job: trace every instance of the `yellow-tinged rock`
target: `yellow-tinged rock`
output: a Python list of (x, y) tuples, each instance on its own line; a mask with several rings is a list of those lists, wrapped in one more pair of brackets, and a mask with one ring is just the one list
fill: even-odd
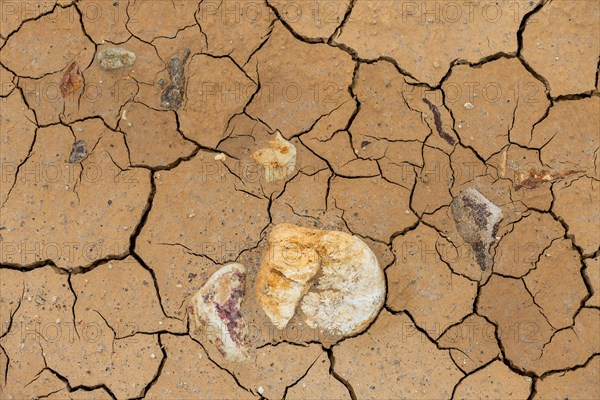
[(302, 312), (301, 318), (310, 328), (323, 330), (336, 335), (351, 335), (364, 329), (376, 316), (383, 305), (385, 297), (385, 284), (384, 275), (375, 255), (371, 250), (360, 238), (344, 232), (315, 230), (300, 227), (290, 224), (279, 224), (270, 232), (268, 246), (258, 273), (256, 283), (256, 293), (264, 311), (278, 329), (283, 329), (295, 314), (299, 305)]

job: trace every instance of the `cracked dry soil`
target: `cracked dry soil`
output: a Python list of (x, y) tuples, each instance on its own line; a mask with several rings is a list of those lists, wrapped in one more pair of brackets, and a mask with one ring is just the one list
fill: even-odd
[[(0, 398), (5, 399), (446, 399), (600, 399), (600, 93), (600, 3), (592, 0), (517, 0), (480, 2), (380, 0), (0, 0)], [(242, 307), (252, 335), (252, 357), (244, 363), (231, 363), (191, 332), (187, 306), (190, 299), (223, 263), (238, 261), (247, 267), (249, 288), (253, 286), (269, 232), (279, 223), (348, 232), (360, 237), (373, 250), (386, 274), (387, 295), (384, 307), (364, 331), (340, 341), (289, 326), (282, 331), (275, 329), (248, 288)], [(476, 189), (503, 212), (490, 253), (492, 268), (482, 272), (471, 245), (459, 234), (449, 205), (466, 189)], [(267, 145), (277, 131), (298, 150), (295, 169), (282, 180), (267, 182), (251, 154)], [(115, 47), (134, 53), (115, 70), (99, 64), (98, 54)]]

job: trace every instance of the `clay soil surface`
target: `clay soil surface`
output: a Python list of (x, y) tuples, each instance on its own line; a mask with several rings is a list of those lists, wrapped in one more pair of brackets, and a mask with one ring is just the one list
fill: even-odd
[[(0, 399), (464, 399), (600, 399), (600, 93), (600, 3), (593, 0), (421, 1), (383, 0), (0, 0)], [(253, 285), (270, 230), (281, 222), (357, 234), (375, 253), (388, 281), (385, 305), (363, 332), (340, 340), (292, 329), (276, 330), (257, 304)], [(252, 336), (250, 361), (229, 363), (203, 338), (192, 335), (188, 307), (191, 298), (219, 267), (235, 260), (248, 268), (246, 296), (242, 304)], [(465, 189), (475, 189), (503, 211), (490, 249), (494, 265), (482, 272), (472, 248), (459, 233), (449, 204)], [(251, 155), (272, 141), (277, 131), (297, 149), (296, 163), (284, 178), (269, 183)], [(110, 70), (102, 57), (117, 47), (136, 55)]]

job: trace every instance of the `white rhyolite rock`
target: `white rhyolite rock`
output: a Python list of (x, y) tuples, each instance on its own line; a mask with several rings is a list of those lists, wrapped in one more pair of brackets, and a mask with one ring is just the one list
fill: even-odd
[(385, 281), (384, 274), (375, 255), (360, 238), (344, 232), (309, 229), (289, 224), (281, 224), (274, 227), (269, 236), (269, 242), (257, 276), (256, 293), (264, 311), (278, 329), (283, 329), (297, 312), (298, 304), (301, 311), (300, 318), (311, 328), (323, 330), (335, 335), (348, 336), (361, 331), (374, 319), (384, 304), (385, 296)]
[(241, 303), (245, 293), (246, 268), (242, 264), (236, 263), (231, 263), (222, 267), (214, 273), (192, 299), (192, 305), (190, 315), (196, 327), (194, 333), (207, 340), (214, 345), (224, 358), (230, 361), (239, 362), (246, 360), (249, 356), (248, 347), (248, 332), (246, 324), (240, 310)]

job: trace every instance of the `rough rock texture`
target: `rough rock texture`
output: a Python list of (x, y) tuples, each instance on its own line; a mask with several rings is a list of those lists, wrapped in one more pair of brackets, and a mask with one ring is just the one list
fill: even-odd
[(269, 235), (269, 245), (266, 250), (256, 281), (256, 294), (265, 312), (278, 329), (283, 329), (294, 315), (299, 303), (305, 323), (313, 328), (344, 336), (354, 334), (363, 330), (376, 316), (383, 305), (385, 297), (385, 279), (376, 257), (366, 244), (357, 237), (343, 232), (313, 230), (289, 224), (276, 225)]
[(453, 200), (451, 206), (452, 213), (458, 230), (464, 241), (470, 244), (474, 251), (478, 263), (482, 271), (491, 269), (493, 262), (493, 257), (490, 253), (490, 248), (492, 244), (496, 242), (495, 236), (500, 222), (503, 216), (501, 209), (485, 197), (475, 189), (467, 189)]
[(135, 53), (123, 48), (113, 47), (111, 48), (105, 48), (99, 51), (96, 57), (97, 57), (100, 67), (106, 70), (113, 70), (130, 67), (134, 64), (136, 57)]
[(170, 82), (165, 88), (161, 96), (161, 107), (168, 109), (178, 109), (184, 99), (185, 95), (186, 78), (185, 75), (185, 65), (191, 53), (189, 48), (185, 48), (181, 55), (175, 55), (169, 59), (167, 66)]
[(81, 161), (85, 159), (88, 155), (87, 145), (85, 141), (81, 140), (77, 140), (73, 145), (69, 156), (68, 163), (76, 163)]
[[(452, 361), (446, 350), (439, 350), (416, 328), (405, 314), (393, 315), (384, 310), (371, 329), (364, 334), (344, 341), (332, 350), (336, 360), (334, 371), (342, 378), (351, 382), (357, 398), (450, 398), (454, 386), (463, 375)], [(438, 384), (432, 385), (433, 379)], [(395, 379), (388, 379), (393, 375)]]
[[(459, 59), (475, 62), (499, 52), (511, 53), (517, 50), (517, 33), (521, 18), (536, 6), (536, 2), (526, 0), (509, 3), (458, 3), (451, 0), (440, 1), (433, 3), (392, 1), (380, 3), (367, 0), (356, 0), (348, 22), (335, 42), (350, 46), (361, 58), (374, 59), (381, 57), (392, 58), (405, 70), (418, 80), (435, 86), (447, 72), (452, 61)], [(423, 52), (418, 49), (429, 49)]]
[[(530, 66), (548, 81), (551, 95), (556, 96), (581, 93), (593, 90), (596, 82), (596, 71), (600, 49), (600, 31), (596, 29), (600, 7), (596, 1), (583, 1), (575, 8), (570, 1), (558, 1), (545, 6), (536, 14), (534, 19), (528, 21), (523, 32), (523, 56)], [(578, 63), (573, 63), (572, 59), (577, 59)]]
[(454, 394), (453, 398), (462, 399), (520, 399), (527, 398), (530, 392), (532, 378), (521, 376), (510, 370), (505, 364), (500, 361), (495, 361), (490, 364), (468, 376), (458, 385)]
[(452, 273), (451, 269), (442, 261), (436, 249), (436, 242), (445, 240), (437, 235), (435, 230), (420, 224), (416, 229), (394, 239), (393, 244), (393, 250), (396, 257), (394, 263), (386, 271), (389, 286), (387, 304), (394, 311), (409, 311), (418, 326), (428, 331), (435, 339), (451, 325), (457, 323), (471, 312), (473, 303), (477, 290), (477, 284), (461, 276)]
[(80, 68), (76, 62), (72, 62), (66, 69), (65, 71), (59, 87), (63, 98), (67, 97), (68, 95), (78, 91), (84, 83), (82, 74)]
[(248, 330), (240, 308), (241, 303), (245, 295), (246, 269), (241, 263), (231, 263), (222, 267), (212, 275), (191, 301), (190, 317), (195, 323), (194, 335), (198, 335), (212, 343), (227, 360), (240, 362), (244, 361), (249, 357), (248, 348)]
[(268, 142), (268, 147), (258, 150), (252, 154), (253, 159), (264, 168), (264, 178), (267, 182), (271, 183), (278, 180), (283, 180), (289, 175), (293, 173), (296, 165), (296, 159), (297, 151), (294, 145), (284, 139), (279, 131), (275, 131), (275, 138)]

